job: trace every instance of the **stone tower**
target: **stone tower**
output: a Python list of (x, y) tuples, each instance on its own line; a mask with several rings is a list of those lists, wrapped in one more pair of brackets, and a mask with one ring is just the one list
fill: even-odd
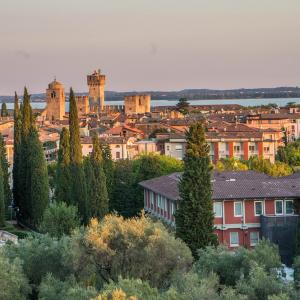
[(94, 71), (94, 73), (90, 75), (87, 76), (87, 83), (89, 87), (89, 100), (90, 110), (93, 112), (99, 112), (103, 111), (104, 107), (105, 96), (104, 95), (105, 79), (106, 79), (105, 75), (102, 75), (100, 70), (96, 71)]
[(47, 89), (46, 92), (46, 100), (47, 104), (46, 109), (46, 119), (52, 121), (58, 120), (62, 120), (65, 115), (65, 99), (64, 86), (59, 82), (55, 80), (49, 84)]
[(137, 95), (125, 96), (124, 99), (125, 110), (125, 114), (129, 115), (132, 114), (144, 114), (150, 112), (151, 100), (151, 95), (149, 94), (145, 94), (147, 95)]

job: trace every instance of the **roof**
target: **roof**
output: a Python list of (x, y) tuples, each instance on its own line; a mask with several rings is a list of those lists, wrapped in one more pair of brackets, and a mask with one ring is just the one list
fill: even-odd
[[(244, 199), (279, 198), (296, 198), (300, 197), (300, 183), (298, 178), (290, 178), (290, 176), (278, 178), (274, 178), (264, 174), (253, 171), (235, 171), (231, 172), (214, 172), (212, 180), (213, 191), (212, 200), (225, 200)], [(163, 176), (140, 182), (139, 184), (143, 187), (173, 200), (180, 200), (178, 185), (182, 173), (171, 173), (173, 174)]]

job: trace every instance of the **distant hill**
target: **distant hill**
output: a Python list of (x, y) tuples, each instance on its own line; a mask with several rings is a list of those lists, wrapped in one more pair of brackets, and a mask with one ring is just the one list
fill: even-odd
[[(264, 88), (242, 89), (223, 90), (201, 89), (186, 89), (179, 91), (136, 91), (124, 92), (106, 91), (105, 94), (106, 99), (111, 101), (116, 100), (123, 100), (124, 96), (128, 95), (132, 95), (138, 93), (142, 94), (144, 93), (151, 94), (152, 100), (171, 100), (178, 99), (184, 97), (190, 100), (202, 100), (225, 99), (250, 99), (255, 98), (259, 99), (264, 98), (300, 98), (300, 87), (277, 87), (275, 88)], [(45, 101), (45, 93), (39, 94), (33, 94), (30, 99), (34, 102), (38, 102)], [(13, 102), (14, 100), (13, 96), (0, 96), (0, 102)], [(87, 93), (77, 93), (79, 95), (83, 95)]]

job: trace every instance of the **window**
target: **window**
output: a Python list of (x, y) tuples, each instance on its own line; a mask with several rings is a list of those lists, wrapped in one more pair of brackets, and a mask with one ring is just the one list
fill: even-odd
[(222, 202), (215, 202), (214, 205), (213, 209), (214, 209), (215, 218), (216, 217), (222, 217)]
[(176, 145), (175, 148), (175, 150), (180, 151), (182, 150), (182, 145)]
[(259, 232), (250, 232), (250, 246), (254, 246), (258, 244), (257, 243), (259, 242)]
[(239, 246), (239, 236), (238, 232), (230, 232), (230, 246), (233, 247)]
[(283, 200), (276, 200), (275, 203), (275, 214), (278, 215), (282, 215), (283, 213)]
[(255, 201), (254, 204), (255, 212), (255, 216), (259, 216), (263, 214), (264, 213), (263, 210), (263, 202), (261, 201)]
[(166, 150), (169, 151), (170, 150), (170, 146), (166, 146)]
[(293, 200), (286, 200), (285, 203), (285, 213), (288, 214), (292, 214), (294, 213), (293, 204)]
[(270, 152), (270, 147), (268, 146), (266, 147), (264, 147), (264, 152)]
[(255, 150), (255, 146), (254, 145), (250, 145), (249, 147), (249, 151), (252, 152), (256, 151)]
[(116, 159), (120, 159), (120, 152), (116, 152)]
[(241, 146), (238, 145), (234, 146), (234, 152), (240, 152), (240, 147)]
[(242, 207), (242, 202), (234, 202), (234, 215), (235, 217), (239, 217), (243, 216)]

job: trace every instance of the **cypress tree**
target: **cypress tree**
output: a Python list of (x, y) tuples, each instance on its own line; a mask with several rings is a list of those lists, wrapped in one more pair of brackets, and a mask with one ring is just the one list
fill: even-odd
[(209, 156), (209, 147), (206, 142), (205, 137), (205, 130), (203, 124), (199, 122), (192, 125), (186, 135), (187, 145), (186, 154), (184, 160), (184, 171), (181, 179), (179, 185), (180, 198), (179, 207), (176, 213), (176, 236), (182, 239), (190, 248), (195, 258), (198, 256), (197, 250), (204, 247), (217, 244), (217, 238), (214, 232), (214, 218), (212, 197), (211, 176), (212, 169)]
[(3, 181), (4, 197), (4, 201), (6, 209), (8, 209), (8, 207), (11, 203), (12, 197), (12, 195), (9, 183), (9, 169), (8, 171), (9, 165), (7, 159), (5, 145), (5, 143), (2, 135), (0, 133), (0, 162), (2, 169)]
[(71, 87), (70, 92), (70, 106), (69, 119), (70, 141), (70, 158), (71, 166), (72, 186), (72, 190), (71, 194), (72, 200), (72, 204), (78, 205), (78, 210), (85, 223), (88, 217), (87, 213), (86, 198), (86, 184), (83, 165), (82, 160), (82, 152), (80, 140), (80, 136), (77, 107), (73, 90)]
[(111, 150), (109, 144), (105, 143), (105, 144), (100, 143), (101, 151), (102, 149), (103, 164), (103, 168), (106, 178), (106, 182), (107, 190), (109, 198), (110, 199), (112, 198), (113, 188), (114, 167), (114, 164), (112, 158)]
[(27, 194), (26, 205), (28, 217), (28, 222), (36, 227), (41, 220), (45, 209), (49, 202), (49, 187), (47, 167), (41, 142), (40, 142), (37, 130), (32, 126), (28, 134), (28, 144), (27, 151), (28, 163), (28, 167), (26, 171), (26, 184)]
[(0, 228), (5, 226), (5, 206), (4, 195), (3, 178), (3, 174), (1, 164), (0, 166)]
[(20, 196), (20, 173), (21, 153), (20, 149), (21, 145), (21, 113), (19, 108), (18, 97), (16, 93), (15, 92), (14, 113), (14, 146), (13, 167), (13, 193), (14, 205), (18, 207), (19, 206)]
[(2, 102), (1, 111), (1, 117), (7, 117), (8, 116), (8, 112), (7, 107), (5, 101), (3, 104)]
[(107, 189), (106, 182), (106, 177), (103, 168), (103, 163), (102, 152), (99, 140), (96, 134), (93, 138), (93, 150), (91, 154), (91, 162), (93, 170), (94, 176), (94, 181), (92, 193), (92, 199), (88, 199), (92, 202), (89, 202), (90, 206), (91, 217), (96, 217), (100, 219), (104, 217), (108, 212), (108, 206), (109, 202)]
[(64, 127), (60, 135), (60, 142), (58, 154), (58, 161), (56, 174), (55, 187), (55, 197), (57, 201), (62, 202), (60, 201), (66, 202), (69, 206), (72, 202), (71, 195), (71, 184), (70, 161), (70, 137), (69, 130)]

